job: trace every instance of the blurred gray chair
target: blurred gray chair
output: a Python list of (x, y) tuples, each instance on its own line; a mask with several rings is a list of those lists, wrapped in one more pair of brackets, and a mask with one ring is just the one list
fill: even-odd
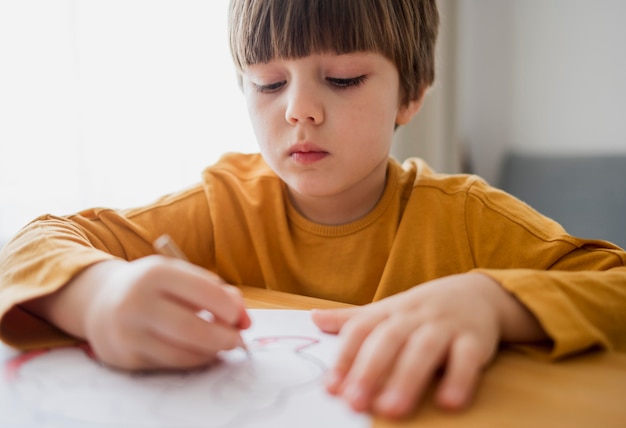
[(525, 202), (543, 214), (559, 222), (571, 234), (579, 237), (608, 240), (626, 249), (626, 154), (599, 156), (595, 155), (581, 156), (528, 155), (511, 153), (505, 156), (497, 185)]

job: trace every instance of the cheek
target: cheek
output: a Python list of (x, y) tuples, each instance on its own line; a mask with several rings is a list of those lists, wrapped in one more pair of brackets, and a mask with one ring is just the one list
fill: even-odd
[(265, 113), (268, 111), (253, 97), (246, 97), (246, 102), (249, 119), (258, 142), (260, 144), (268, 137), (266, 137), (269, 127), (269, 119)]
[(257, 123), (270, 120), (270, 117), (276, 118), (277, 113), (279, 113), (280, 105), (280, 100), (274, 96), (262, 96), (253, 89), (249, 89), (245, 95), (246, 106), (251, 120)]
[(355, 132), (366, 140), (378, 140), (376, 141), (391, 139), (393, 136), (397, 109), (393, 103), (383, 98), (380, 103), (376, 102), (370, 102), (360, 109), (354, 110), (350, 113), (350, 119), (343, 122), (350, 123), (350, 132)]

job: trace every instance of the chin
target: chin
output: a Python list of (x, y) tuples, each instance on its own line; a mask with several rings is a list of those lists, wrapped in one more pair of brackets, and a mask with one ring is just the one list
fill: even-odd
[(292, 180), (291, 182), (287, 181), (287, 185), (291, 192), (304, 196), (311, 197), (323, 197), (332, 196), (338, 193), (336, 186), (328, 184), (322, 183), (318, 180)]

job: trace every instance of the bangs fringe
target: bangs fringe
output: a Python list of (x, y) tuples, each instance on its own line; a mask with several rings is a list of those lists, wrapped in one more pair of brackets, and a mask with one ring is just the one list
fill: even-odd
[(240, 11), (231, 10), (231, 14), (239, 17), (239, 21), (232, 23), (235, 27), (231, 28), (230, 41), (235, 64), (241, 69), (248, 65), (267, 62), (275, 58), (294, 59), (304, 57), (311, 54), (329, 52), (341, 54), (359, 51), (377, 51), (389, 57), (398, 36), (389, 19), (389, 10), (383, 10), (381, 2), (369, 0), (312, 0), (306, 1), (277, 0), (273, 1), (239, 2)]

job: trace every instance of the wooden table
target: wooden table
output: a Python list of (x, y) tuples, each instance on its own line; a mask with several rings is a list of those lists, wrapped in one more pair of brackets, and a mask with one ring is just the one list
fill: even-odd
[[(391, 422), (375, 418), (374, 428), (416, 427), (421, 426), (432, 428), (446, 427), (481, 428), (499, 427), (600, 428), (626, 428), (626, 354), (609, 352), (590, 353), (558, 362), (547, 362), (506, 348), (501, 351), (486, 371), (472, 406), (464, 412), (451, 413), (441, 410), (434, 404), (431, 390), (413, 417), (401, 422)], [(303, 309), (345, 307), (350, 306), (345, 304), (249, 287), (241, 287), (248, 307), (273, 309), (280, 308)]]

